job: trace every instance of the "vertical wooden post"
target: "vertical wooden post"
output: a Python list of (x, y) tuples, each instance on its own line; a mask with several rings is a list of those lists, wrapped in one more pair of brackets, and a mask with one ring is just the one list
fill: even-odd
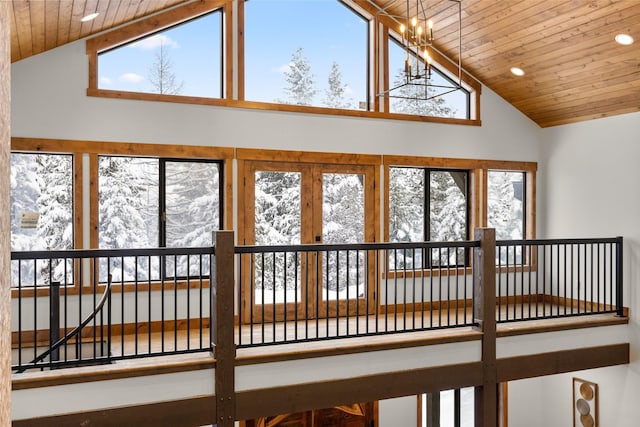
[(496, 247), (495, 230), (487, 228), (476, 228), (473, 237), (481, 242), (481, 246), (474, 251), (473, 263), (474, 281), (474, 319), (478, 324), (479, 329), (483, 332), (482, 345), (483, 379), (483, 385), (475, 388), (475, 427), (493, 427), (498, 425), (498, 387), (496, 369), (496, 276), (495, 259)]
[(10, 76), (11, 72), (10, 53), (10, 17), (9, 2), (0, 1), (0, 425), (8, 427), (11, 423), (11, 378), (10, 374), (11, 358), (11, 301), (10, 278), (10, 204), (9, 191), (10, 187), (9, 178), (10, 156)]
[(214, 271), (211, 283), (212, 308), (215, 312), (211, 314), (211, 323), (213, 342), (214, 356), (216, 360), (215, 377), (216, 417), (216, 423), (218, 427), (233, 427), (235, 419), (235, 364), (236, 350), (234, 337), (234, 231), (219, 231), (214, 234), (215, 257), (214, 264)]
[(427, 427), (440, 427), (440, 392), (439, 391), (435, 392), (426, 394), (426, 408), (427, 416), (426, 421)]

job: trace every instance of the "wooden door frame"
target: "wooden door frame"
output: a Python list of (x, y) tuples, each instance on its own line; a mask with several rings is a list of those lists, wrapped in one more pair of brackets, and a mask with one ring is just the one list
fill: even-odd
[[(364, 178), (364, 242), (374, 242), (376, 238), (376, 218), (374, 206), (375, 202), (375, 178), (377, 169), (372, 165), (316, 164), (313, 169), (313, 193), (314, 197), (313, 206), (321, 209), (313, 209), (313, 232), (314, 240), (318, 235), (322, 239), (323, 220), (322, 209), (323, 205), (322, 178), (324, 173), (347, 174), (361, 174)], [(373, 301), (377, 290), (372, 286), (367, 286), (368, 298), (363, 299), (359, 298), (355, 301), (351, 301), (347, 304), (337, 300), (330, 300), (327, 308), (327, 303), (322, 297), (322, 287), (321, 283), (315, 283), (317, 293), (320, 297), (318, 304), (318, 310), (329, 316), (336, 316), (336, 313), (346, 313), (348, 307), (349, 313), (359, 313), (363, 314), (374, 313), (377, 308), (375, 304), (367, 307), (366, 301)], [(375, 285), (375, 265), (369, 265), (366, 273), (366, 283)], [(315, 215), (318, 211), (321, 215)]]
[[(379, 197), (376, 193), (379, 168), (372, 164), (347, 164), (343, 163), (331, 164), (320, 162), (299, 162), (268, 160), (243, 160), (238, 160), (238, 195), (238, 240), (240, 244), (255, 245), (255, 174), (256, 170), (291, 172), (301, 172), (301, 243), (315, 243), (314, 235), (322, 236), (322, 173), (362, 174), (365, 178), (364, 195), (364, 225), (365, 241), (376, 241), (379, 214)], [(270, 309), (263, 313), (261, 309), (256, 313), (256, 305), (251, 296), (252, 276), (250, 255), (244, 255), (240, 273), (244, 279), (239, 290), (240, 312), (240, 320), (246, 324), (252, 321), (273, 321), (274, 315), (277, 320), (297, 318), (310, 318), (316, 316), (316, 292), (309, 292), (310, 289), (317, 289), (314, 276), (310, 275), (313, 283), (308, 283), (301, 290), (300, 300), (297, 307), (292, 303), (283, 304), (276, 305), (275, 313)], [(364, 299), (358, 302), (358, 310), (363, 314), (377, 310), (376, 303), (366, 308)], [(375, 279), (376, 272), (374, 266), (370, 266), (367, 272), (369, 283), (378, 283)], [(377, 290), (373, 286), (369, 286), (369, 301), (374, 301), (374, 296)], [(356, 313), (356, 301), (348, 307), (352, 313)], [(302, 265), (302, 278), (307, 274), (306, 265)], [(309, 264), (317, 262), (314, 257)], [(320, 207), (320, 215), (315, 214), (319, 211), (316, 207)]]

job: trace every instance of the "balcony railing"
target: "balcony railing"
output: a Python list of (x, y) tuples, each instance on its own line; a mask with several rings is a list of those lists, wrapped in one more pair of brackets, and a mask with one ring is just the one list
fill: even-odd
[(622, 289), (622, 237), (602, 239), (571, 239), (498, 241), (496, 251), (498, 275), (496, 285), (497, 298), (502, 309), (497, 312), (497, 322), (506, 322), (609, 313), (623, 314)]
[(211, 311), (210, 279), (213, 248), (204, 248), (42, 251), (12, 253), (13, 290), (12, 325), (13, 342), (12, 367), (17, 371), (34, 368), (46, 369), (108, 363), (120, 360), (161, 355), (210, 351), (212, 342), (209, 321)]
[[(346, 245), (234, 246), (232, 232), (217, 232), (217, 246), (200, 248), (12, 252), (12, 296), (13, 370), (50, 369), (154, 356), (214, 351), (218, 361), (232, 359), (236, 348), (477, 326), (487, 311), (495, 311), (497, 323), (607, 313), (623, 316), (622, 273), (622, 238), (609, 239), (488, 241), (397, 243), (373, 243)], [(219, 352), (231, 352), (224, 359)], [(490, 277), (495, 278), (495, 292)]]
[(330, 245), (264, 246), (240, 246), (235, 249), (237, 263), (239, 267), (239, 286), (246, 298), (240, 298), (243, 321), (239, 323), (237, 341), (240, 347), (342, 338), (468, 326), (475, 325), (470, 311), (473, 305), (473, 282), (470, 269), (465, 268), (470, 251), (480, 246), (478, 241), (457, 242), (381, 243)]

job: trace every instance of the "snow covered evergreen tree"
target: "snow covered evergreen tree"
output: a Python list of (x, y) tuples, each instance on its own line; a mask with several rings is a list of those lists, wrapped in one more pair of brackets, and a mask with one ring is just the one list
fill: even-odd
[[(72, 160), (70, 155), (31, 154), (12, 153), (11, 158), (10, 184), (11, 188), (11, 248), (15, 251), (69, 249), (73, 246), (72, 189)], [(71, 265), (66, 265), (67, 278), (64, 277), (65, 267), (63, 261), (53, 262), (51, 270), (48, 263), (38, 263), (36, 283), (47, 285), (50, 281), (69, 282), (72, 272)], [(34, 263), (21, 263), (23, 284), (33, 284), (35, 267)], [(39, 214), (37, 224), (34, 228), (23, 228), (20, 215), (27, 212), (34, 212)], [(16, 278), (18, 273), (14, 264), (11, 274)]]
[(37, 164), (35, 160), (35, 155), (27, 154), (11, 153), (11, 160), (10, 176), (11, 236), (11, 251), (20, 251), (44, 249), (44, 245), (38, 241), (37, 229), (25, 229), (21, 227), (20, 215), (24, 212), (38, 212), (38, 207), (37, 203), (41, 190), (38, 177)]
[[(449, 241), (464, 240), (466, 236), (466, 182), (464, 172), (428, 170), (421, 168), (410, 168), (392, 167), (390, 171), (390, 204), (389, 208), (390, 240), (397, 242), (418, 242), (427, 239), (434, 241)], [(400, 253), (394, 253), (390, 262), (397, 268), (421, 268), (423, 255), (419, 250)], [(432, 257), (433, 262), (440, 260), (455, 262), (455, 252), (441, 254), (433, 252)], [(429, 233), (424, 230), (425, 215), (429, 215), (428, 221)], [(425, 201), (425, 185), (428, 185), (429, 200)], [(463, 262), (461, 256), (457, 262)]]
[[(439, 97), (423, 100), (427, 96), (431, 96), (435, 94), (434, 89), (418, 85), (408, 84), (394, 91), (397, 96), (401, 96), (403, 98), (391, 98), (391, 112), (424, 116), (447, 117), (453, 117), (456, 113), (447, 103), (445, 97)], [(404, 70), (399, 69), (395, 77), (393, 85), (395, 87), (405, 83)]]
[[(466, 184), (463, 172), (435, 171), (431, 171), (430, 194), (431, 199), (430, 203), (431, 211), (430, 224), (432, 241), (459, 241), (466, 239)], [(453, 174), (459, 174), (458, 180), (454, 179)]]
[(342, 82), (342, 74), (339, 65), (334, 61), (331, 66), (331, 70), (328, 77), (328, 86), (325, 90), (325, 97), (323, 101), (326, 106), (332, 108), (351, 108), (351, 104), (345, 97), (347, 89), (347, 85)]
[[(193, 162), (165, 162), (166, 240), (166, 247), (196, 247), (213, 245), (212, 232), (219, 229), (220, 216), (219, 183), (219, 165), (215, 163), (191, 161)], [(172, 259), (167, 261), (167, 271), (171, 276), (175, 272), (177, 276), (187, 276), (187, 271), (192, 275), (208, 275), (210, 265), (208, 257), (195, 256), (179, 256), (175, 264)]]
[(44, 249), (69, 249), (73, 247), (73, 221), (71, 208), (73, 204), (72, 196), (72, 162), (70, 156), (54, 155), (37, 156), (38, 174), (43, 180), (38, 201), (40, 216), (38, 224), (38, 235), (44, 243)]
[(293, 54), (287, 70), (284, 74), (288, 85), (284, 88), (284, 92), (288, 95), (288, 99), (282, 103), (287, 103), (307, 106), (312, 104), (317, 91), (315, 88), (315, 82), (308, 59), (304, 55), (304, 49), (300, 46)]
[[(257, 171), (255, 177), (255, 245), (293, 245), (301, 243), (301, 202), (300, 198), (301, 184), (301, 173), (295, 172)], [(292, 255), (287, 255), (286, 261), (284, 253), (267, 254), (260, 259), (256, 260), (256, 300), (260, 301), (264, 292), (266, 302), (271, 302), (275, 296), (277, 301), (281, 301), (294, 290), (299, 289), (299, 283), (301, 276), (299, 265)], [(293, 296), (288, 296), (287, 301), (294, 301)]]
[(217, 163), (195, 162), (166, 162), (166, 188), (165, 192), (167, 212), (166, 233), (166, 246), (171, 247), (188, 247), (207, 246), (212, 244), (212, 233), (219, 228), (220, 209), (219, 190), (219, 169)]
[(488, 226), (496, 229), (496, 240), (506, 240), (519, 239), (523, 238), (522, 229), (522, 219), (523, 217), (521, 196), (519, 201), (514, 191), (514, 182), (522, 181), (522, 173), (514, 172), (490, 171), (488, 183)]
[[(431, 211), (430, 220), (430, 241), (458, 241), (465, 240), (467, 236), (467, 224), (466, 185), (465, 174), (461, 172), (441, 171), (431, 171), (430, 194), (430, 207)], [(441, 251), (433, 251), (431, 259), (434, 265), (458, 265), (464, 263), (464, 250), (443, 250)]]
[[(157, 179), (158, 173), (157, 160), (112, 156), (99, 159), (99, 247), (113, 249), (158, 247), (157, 230)], [(120, 280), (121, 276), (128, 280), (133, 280), (136, 271), (134, 258), (125, 258), (124, 263), (113, 257), (110, 268), (115, 280)], [(149, 269), (138, 267), (138, 279), (149, 279)], [(151, 277), (157, 277), (158, 271), (157, 263), (152, 263)], [(102, 263), (100, 267), (101, 279), (106, 278), (106, 263)]]
[[(323, 244), (360, 243), (364, 242), (364, 196), (363, 175), (347, 174), (324, 173), (323, 178)], [(334, 292), (329, 292), (329, 299), (337, 298), (336, 292), (342, 292), (342, 297), (347, 286), (352, 289), (349, 298), (356, 297), (356, 292), (360, 293), (364, 288), (359, 286), (365, 279), (362, 261), (364, 255), (360, 254), (356, 251), (331, 252), (323, 259), (324, 265), (323, 269), (328, 275), (324, 281), (324, 288)], [(360, 265), (356, 260), (360, 256)]]
[[(523, 221), (523, 194), (516, 194), (514, 187), (515, 183), (520, 183), (520, 189), (524, 178), (522, 172), (490, 171), (488, 175), (487, 219), (489, 227), (496, 228), (496, 240), (512, 240), (524, 238)], [(503, 249), (495, 255), (500, 258), (503, 263), (519, 263), (521, 259), (521, 247), (515, 247), (510, 246), (507, 254)]]

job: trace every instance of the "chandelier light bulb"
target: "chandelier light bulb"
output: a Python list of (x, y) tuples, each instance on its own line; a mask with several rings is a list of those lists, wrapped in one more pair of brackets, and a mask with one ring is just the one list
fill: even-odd
[(414, 28), (417, 24), (417, 18), (415, 17), (413, 17), (411, 21), (412, 28), (413, 26)]

